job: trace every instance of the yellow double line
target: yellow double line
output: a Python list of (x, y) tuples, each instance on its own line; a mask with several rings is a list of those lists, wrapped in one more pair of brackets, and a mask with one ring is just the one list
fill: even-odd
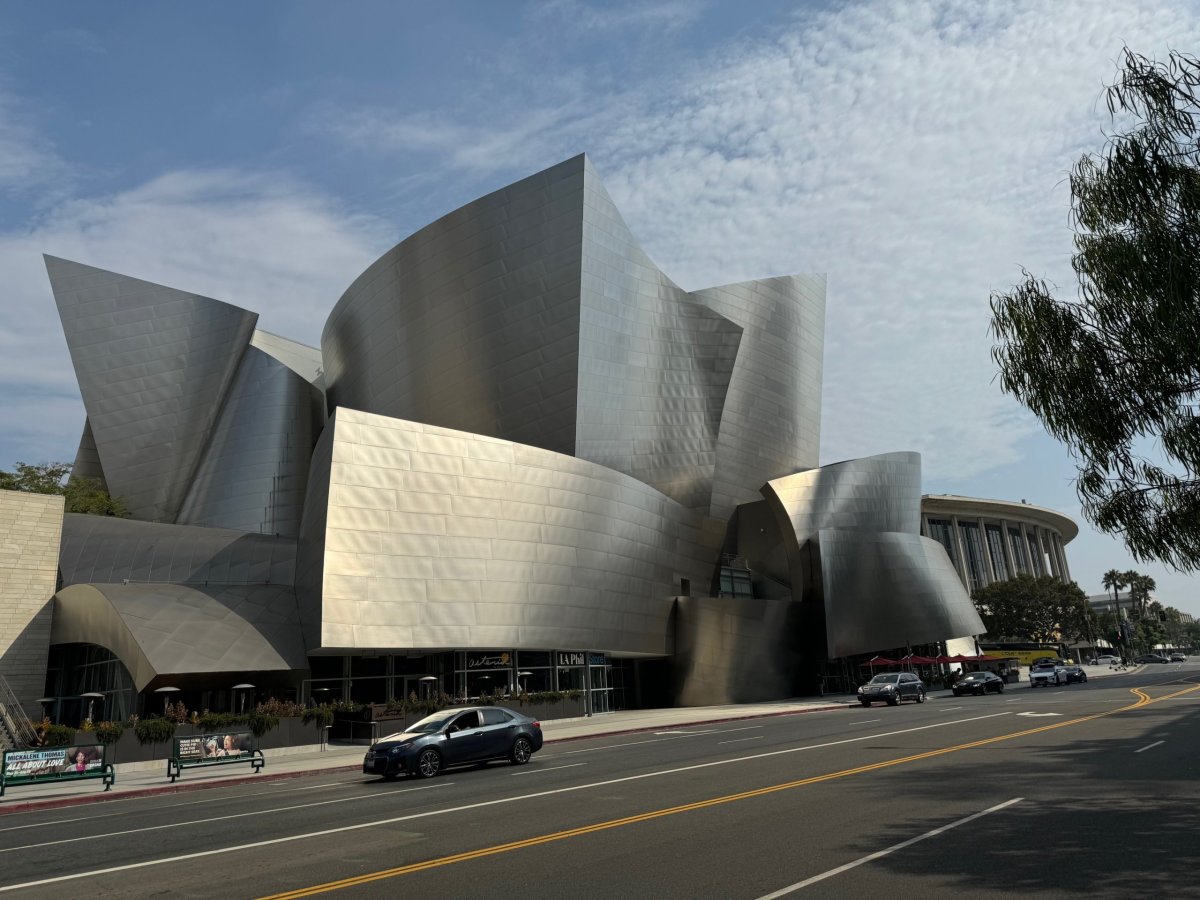
[(1130, 689), (1139, 699), (1135, 703), (1113, 710), (885, 761), (664, 809), (443, 857), (272, 895), (261, 900), (289, 900), (355, 886), (577, 837), (664, 817), (707, 808), (874, 771), (1079, 724), (1124, 712), (1200, 690), (1200, 684), (1154, 699), (1140, 688)]

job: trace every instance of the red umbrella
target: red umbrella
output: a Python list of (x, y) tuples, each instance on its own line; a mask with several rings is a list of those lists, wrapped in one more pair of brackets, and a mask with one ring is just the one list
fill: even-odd
[(903, 662), (919, 665), (932, 664), (936, 663), (938, 660), (928, 657), (916, 655), (910, 655), (903, 658)]
[(952, 657), (949, 657), (949, 661), (952, 662), (961, 663), (971, 661), (975, 661), (977, 657), (971, 656), (967, 656), (960, 654), (958, 654)]
[(954, 662), (958, 660), (954, 657), (943, 654), (938, 656), (933, 659), (934, 662), (940, 664), (945, 664)]
[(896, 666), (901, 664), (899, 661), (877, 656), (862, 664), (863, 666), (876, 667)]

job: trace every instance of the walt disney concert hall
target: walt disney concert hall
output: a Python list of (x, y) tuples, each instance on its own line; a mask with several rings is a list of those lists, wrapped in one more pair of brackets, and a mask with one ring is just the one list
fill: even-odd
[(587, 158), (581, 155), (468, 204), (409, 236), (364, 271), (333, 306), (317, 349), (259, 330), (254, 311), (51, 256), (45, 262), (87, 413), (74, 471), (101, 480), (130, 510), (130, 518), (63, 516), (53, 601), (42, 648), (47, 690), (59, 698), (99, 690), (114, 719), (147, 706), (161, 688), (184, 690), (194, 707), (227, 708), (234, 685), (293, 699), (378, 701), (433, 690), (468, 696), (513, 690), (588, 690), (591, 709), (740, 702), (805, 694), (830, 659), (981, 633), (982, 625), (942, 544), (921, 535), (921, 458), (907, 451), (818, 466), (826, 278), (820, 274), (776, 277), (687, 292), (676, 285), (641, 250)]

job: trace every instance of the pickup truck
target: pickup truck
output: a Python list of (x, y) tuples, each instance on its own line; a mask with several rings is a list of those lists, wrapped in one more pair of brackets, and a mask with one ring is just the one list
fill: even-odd
[(1060, 659), (1053, 659), (1046, 658), (1037, 660), (1030, 666), (1029, 675), (1030, 687), (1059, 685), (1067, 682), (1063, 667), (1065, 663)]

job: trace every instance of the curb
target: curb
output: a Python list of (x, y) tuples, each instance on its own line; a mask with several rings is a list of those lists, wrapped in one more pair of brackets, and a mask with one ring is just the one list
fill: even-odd
[[(331, 766), (271, 774), (236, 776), (199, 782), (171, 784), (134, 789), (114, 794), (106, 793), (0, 804), (0, 816), (24, 812), (41, 811), (122, 800), (191, 792), (232, 785), (252, 783), (258, 784), (284, 781), (301, 777), (329, 773), (361, 771), (361, 763)], [(592, 734), (545, 739), (546, 744), (625, 735), (660, 730), (691, 727), (764, 718), (771, 718), (855, 708), (857, 703), (840, 702), (807, 708), (683, 722), (670, 725), (646, 725)]]

